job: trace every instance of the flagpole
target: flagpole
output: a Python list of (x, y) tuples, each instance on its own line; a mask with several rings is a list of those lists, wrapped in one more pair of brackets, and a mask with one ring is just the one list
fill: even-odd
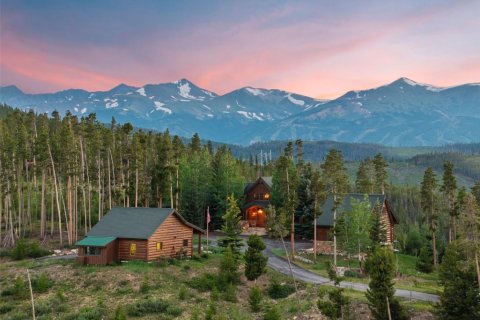
[(206, 235), (206, 241), (207, 239), (206, 248), (206, 253), (208, 254), (209, 237), (209, 224), (210, 220), (209, 207), (207, 207), (207, 218)]

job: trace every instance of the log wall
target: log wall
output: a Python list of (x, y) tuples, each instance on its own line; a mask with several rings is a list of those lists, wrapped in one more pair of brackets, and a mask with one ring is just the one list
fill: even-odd
[[(147, 260), (147, 240), (137, 239), (125, 239), (121, 238), (123, 239), (119, 239), (118, 250), (118, 260), (122, 261), (135, 260)], [(130, 244), (135, 242), (136, 246), (136, 251), (135, 255), (130, 255)]]
[[(170, 214), (161, 225), (148, 240), (148, 253), (147, 260), (151, 261), (163, 257), (174, 257), (178, 253), (185, 250), (187, 255), (191, 256), (193, 252), (192, 242), (193, 238), (193, 228), (186, 225), (174, 214)], [(160, 250), (157, 250), (157, 242), (161, 242), (162, 246)], [(183, 243), (184, 240), (188, 240), (188, 246), (184, 248)]]

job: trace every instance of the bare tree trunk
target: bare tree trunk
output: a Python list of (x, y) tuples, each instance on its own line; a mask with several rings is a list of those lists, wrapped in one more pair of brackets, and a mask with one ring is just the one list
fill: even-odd
[(48, 149), (52, 166), (53, 177), (54, 181), (55, 195), (57, 207), (58, 215), (58, 223), (60, 242), (61, 246), (63, 246), (62, 224), (61, 217), (61, 211), (60, 206), (58, 189), (57, 182), (55, 167), (52, 154), (51, 149), (49, 144), (47, 144)]
[(102, 200), (103, 202), (102, 195), (101, 174), (101, 164), (100, 155), (98, 155), (98, 219), (100, 220), (102, 217)]
[[(111, 210), (112, 206), (112, 200), (111, 183), (111, 174), (110, 169), (111, 171), (110, 165), (110, 161), (109, 157), (107, 157), (107, 161), (108, 179), (108, 190), (109, 206), (109, 210)], [(108, 149), (108, 153), (110, 153), (110, 149)]]
[[(115, 193), (116, 187), (116, 179), (115, 170), (115, 166), (113, 158), (113, 155), (111, 149), (109, 149), (109, 154), (111, 163), (112, 177), (113, 189)], [(110, 206), (110, 210), (112, 206), (113, 205), (111, 203)], [(113, 202), (115, 202), (115, 199), (113, 199)], [(115, 203), (113, 204), (114, 206), (115, 204)]]
[(292, 210), (291, 215), (292, 215), (291, 220), (290, 240), (291, 244), (291, 257), (292, 261), (295, 261), (295, 241), (294, 237), (295, 233), (294, 226), (294, 218), (295, 214), (294, 212), (294, 208), (290, 208), (290, 192), (289, 177), (288, 166), (286, 169), (287, 189), (287, 194), (289, 205), (289, 210)]
[(46, 207), (45, 202), (46, 182), (46, 169), (42, 167), (42, 186), (41, 193), (40, 224), (40, 235), (41, 239), (45, 239), (46, 229)]
[(288, 253), (284, 240), (282, 236), (280, 236), (281, 241), (284, 248), (284, 249), (286, 256), (289, 267), (290, 272), (294, 283), (295, 289), (295, 294), (297, 295), (298, 288), (297, 285), (296, 279), (294, 274), (293, 271), (290, 258), (289, 257)]
[(176, 182), (175, 203), (175, 209), (178, 210), (179, 206), (179, 168), (177, 163), (176, 168)]
[(316, 219), (317, 201), (315, 198), (314, 207), (314, 218), (313, 222), (314, 230), (313, 245), (314, 261), (316, 264), (317, 258), (317, 247), (316, 243), (317, 237), (317, 232)]
[(32, 288), (31, 281), (29, 273), (29, 271), (27, 268), (27, 275), (29, 286), (30, 293), (31, 297), (32, 313), (33, 320), (37, 319), (36, 318), (35, 313), (34, 301), (33, 292)]
[(173, 202), (174, 204), (173, 200), (174, 202), (173, 195), (173, 181), (171, 171), (169, 174), (170, 190), (170, 208), (173, 208), (174, 207)]
[(433, 259), (434, 267), (436, 270), (437, 266), (437, 257), (436, 242), (436, 238), (435, 231), (432, 231), (433, 250)]
[(335, 269), (337, 266), (337, 251), (336, 226), (336, 217), (337, 213), (336, 206), (336, 195), (335, 190), (333, 194), (333, 199), (335, 207), (333, 221), (334, 243), (334, 263)]
[(73, 209), (72, 204), (73, 206), (72, 199), (72, 177), (69, 175), (67, 178), (67, 186), (66, 190), (67, 204), (67, 215), (68, 213), (67, 222), (67, 232), (68, 244), (72, 246), (73, 226)]
[(476, 251), (475, 253), (475, 259), (476, 265), (477, 281), (480, 289), (480, 268), (479, 264), (478, 255)]
[(139, 183), (138, 178), (138, 166), (135, 171), (135, 207), (139, 206), (138, 205), (138, 181)]

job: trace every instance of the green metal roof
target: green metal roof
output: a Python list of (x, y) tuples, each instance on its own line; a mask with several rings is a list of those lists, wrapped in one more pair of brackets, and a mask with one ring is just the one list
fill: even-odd
[(169, 208), (143, 208), (121, 207), (114, 207), (87, 233), (86, 237), (95, 236), (103, 237), (107, 236), (120, 238), (141, 239), (148, 239), (166, 219), (170, 214), (174, 214), (182, 220), (182, 222), (200, 232), (204, 233), (204, 231), (196, 226), (188, 222), (177, 212), (173, 209)]
[(103, 247), (105, 246), (116, 239), (116, 237), (105, 237), (89, 236), (75, 243), (76, 246), (90, 246)]
[[(316, 220), (316, 226), (333, 226), (333, 222), (334, 222), (332, 209), (333, 207), (333, 197), (329, 196), (322, 207), (322, 213)], [(348, 212), (352, 210), (351, 202), (353, 198), (359, 201), (363, 201), (365, 196), (364, 194), (343, 194), (343, 201), (337, 208), (337, 220), (344, 212)], [(368, 200), (372, 209), (372, 210), (378, 206), (382, 209), (385, 202), (385, 195), (380, 194), (376, 195), (368, 195)]]

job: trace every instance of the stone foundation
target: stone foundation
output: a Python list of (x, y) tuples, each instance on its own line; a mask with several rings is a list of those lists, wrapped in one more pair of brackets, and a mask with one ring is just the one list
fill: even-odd
[(333, 254), (334, 250), (334, 246), (333, 241), (316, 241), (316, 246), (318, 255), (319, 254)]

